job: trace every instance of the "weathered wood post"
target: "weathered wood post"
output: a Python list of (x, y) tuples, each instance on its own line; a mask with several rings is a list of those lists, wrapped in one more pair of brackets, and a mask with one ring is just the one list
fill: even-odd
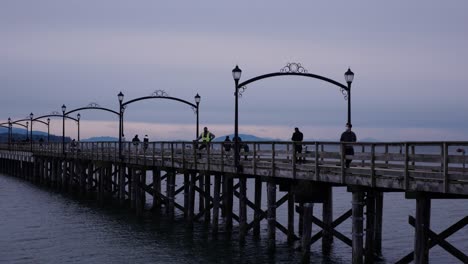
[[(202, 212), (204, 209), (204, 197), (199, 191), (199, 212)], [(204, 190), (204, 174), (200, 173), (199, 174), (199, 190)]]
[(214, 237), (218, 234), (219, 226), (219, 215), (220, 195), (221, 175), (216, 174), (214, 177), (214, 181), (213, 200), (213, 217), (212, 221), (213, 225), (213, 229), (212, 231)]
[(189, 213), (190, 194), (190, 177), (189, 173), (185, 172), (184, 173), (184, 217), (187, 221)]
[[(289, 244), (293, 243), (295, 239), (294, 221), (295, 209), (295, 197), (292, 185), (290, 185), (288, 191), (288, 231), (287, 240)], [(293, 162), (294, 160), (295, 156), (294, 158), (293, 156)]]
[(209, 172), (205, 172), (205, 176), (204, 174), (205, 180), (204, 190), (205, 196), (205, 206), (204, 220), (206, 224), (209, 224), (211, 220), (210, 208), (211, 184), (211, 180), (210, 178), (211, 176)]
[(189, 204), (188, 202), (189, 207), (188, 212), (188, 216), (187, 220), (191, 226), (193, 223), (194, 215), (195, 199), (195, 195), (196, 177), (196, 172), (192, 172), (190, 176), (190, 187)]
[(253, 235), (258, 238), (260, 235), (260, 220), (262, 213), (261, 209), (262, 205), (262, 182), (260, 177), (255, 177), (255, 193), (254, 202), (255, 206), (254, 219), (257, 221), (254, 223), (253, 230)]
[(168, 199), (167, 212), (168, 214), (171, 218), (174, 217), (175, 205), (175, 171), (172, 170), (167, 172), (167, 179), (166, 177), (167, 183), (167, 195)]
[(239, 175), (239, 189), (240, 187), (239, 194), (239, 217), (240, 233), (239, 238), (241, 243), (245, 242), (245, 238), (247, 231), (247, 214), (246, 197), (247, 183), (247, 179), (245, 175)]
[(312, 230), (312, 225), (313, 207), (313, 203), (304, 203), (302, 215), (303, 219), (302, 224), (303, 222), (302, 231), (301, 247), (302, 251), (302, 263), (309, 263), (310, 261), (310, 245)]
[(352, 195), (352, 264), (363, 264), (363, 202), (363, 192), (359, 190), (353, 190)]
[(226, 202), (225, 209), (226, 210), (225, 215), (226, 220), (225, 225), (227, 233), (228, 231), (228, 236), (232, 235), (231, 234), (232, 229), (233, 225), (232, 219), (233, 211), (233, 180), (232, 176), (226, 175), (225, 176), (224, 180), (226, 185), (225, 202)]
[(366, 207), (366, 230), (365, 253), (365, 263), (370, 264), (374, 263), (375, 247), (374, 241), (375, 239), (375, 199), (374, 190), (367, 190)]
[(124, 163), (120, 162), (118, 165), (119, 173), (118, 178), (119, 176), (119, 202), (120, 206), (124, 206), (125, 205), (126, 193), (125, 184), (126, 186), (126, 168)]
[(86, 185), (88, 195), (90, 195), (92, 193), (93, 185), (93, 179), (94, 169), (94, 165), (92, 161), (91, 160), (88, 164), (87, 177), (87, 187)]
[(161, 170), (156, 168), (152, 170), (153, 184), (153, 210), (161, 208), (161, 201), (159, 197), (159, 196), (161, 192)]
[(326, 228), (323, 229), (322, 246), (322, 252), (326, 254), (330, 252), (333, 241), (333, 236), (330, 230), (332, 228), (333, 216), (333, 190), (331, 185), (330, 185), (326, 187), (325, 186), (324, 193), (325, 198), (322, 205), (322, 219), (324, 224)]
[(423, 194), (417, 194), (416, 201), (416, 223), (415, 227), (414, 260), (414, 264), (424, 264), (428, 263), (429, 247), (429, 238), (428, 231), (430, 228), (431, 202), (430, 198)]
[(267, 213), (268, 231), (268, 247), (270, 251), (275, 251), (276, 241), (276, 183), (269, 181), (267, 183), (267, 199), (268, 209)]
[(376, 200), (375, 209), (376, 207), (375, 216), (375, 242), (374, 246), (375, 250), (375, 254), (378, 256), (382, 256), (382, 237), (383, 211), (383, 207), (384, 193), (376, 190), (375, 195)]

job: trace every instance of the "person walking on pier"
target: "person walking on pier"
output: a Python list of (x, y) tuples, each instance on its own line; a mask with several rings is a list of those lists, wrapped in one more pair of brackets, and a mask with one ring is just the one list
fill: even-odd
[(223, 143), (223, 147), (226, 153), (230, 152), (232, 143), (229, 136), (226, 136), (226, 137)]
[(148, 135), (145, 135), (143, 142), (143, 148), (145, 152), (148, 148), (149, 144), (149, 142)]
[(294, 143), (295, 150), (296, 156), (296, 162), (298, 163), (302, 162), (303, 158), (299, 157), (299, 158), (297, 157), (298, 153), (300, 156), (302, 152), (302, 145), (303, 137), (303, 133), (299, 131), (300, 130), (296, 127), (291, 139)]
[(132, 140), (132, 142), (135, 148), (136, 152), (138, 152), (138, 146), (140, 142), (140, 138), (139, 140), (137, 133)]
[[(348, 123), (346, 125), (346, 131), (342, 133), (340, 140), (342, 142), (356, 142), (357, 140), (355, 133), (352, 130), (351, 132), (352, 124)], [(346, 145), (345, 148), (345, 155), (354, 155), (354, 150), (353, 146), (349, 145)], [(346, 168), (349, 168), (352, 160), (350, 159), (346, 159)]]
[(209, 143), (215, 138), (215, 135), (209, 131), (207, 127), (204, 127), (204, 130), (196, 140), (197, 141), (201, 139), (202, 139), (202, 144), (199, 146), (199, 150), (205, 149), (205, 148), (209, 147)]

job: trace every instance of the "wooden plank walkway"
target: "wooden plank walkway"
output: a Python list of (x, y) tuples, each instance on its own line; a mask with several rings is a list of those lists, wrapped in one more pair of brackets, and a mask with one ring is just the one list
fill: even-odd
[[(292, 142), (242, 142), (250, 147), (246, 153), (243, 147), (240, 152), (241, 175), (314, 181), (338, 184), (382, 188), (395, 191), (413, 191), (460, 195), (468, 195), (468, 177), (465, 152), (468, 148), (468, 142), (405, 142), (375, 143), (351, 143), (355, 150), (355, 156), (345, 156), (343, 151), (345, 144), (337, 142), (303, 142), (303, 153), (296, 154)], [(127, 164), (163, 167), (183, 171), (199, 170), (214, 173), (226, 173), (235, 175), (236, 171), (234, 166), (233, 151), (225, 151), (221, 143), (213, 142), (210, 148), (199, 151), (193, 142), (179, 142), (150, 142), (146, 148), (142, 143), (136, 146), (129, 142), (123, 143), (123, 162)], [(118, 153), (118, 142), (97, 142), (87, 143), (83, 142), (75, 149), (71, 149), (70, 145), (66, 144), (66, 157), (99, 161), (119, 162)], [(63, 157), (61, 143), (50, 143), (52, 144), (33, 145), (33, 154), (40, 156)], [(1, 155), (10, 155), (16, 152), (24, 153), (30, 151), (30, 145), (0, 145)], [(345, 168), (343, 162), (347, 159), (352, 159), (351, 168)], [(299, 157), (305, 161), (296, 162)]]

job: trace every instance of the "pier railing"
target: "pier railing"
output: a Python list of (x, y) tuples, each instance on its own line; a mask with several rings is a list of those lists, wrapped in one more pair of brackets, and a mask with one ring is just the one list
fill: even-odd
[[(466, 170), (468, 142), (382, 142), (376, 143), (302, 142), (302, 153), (296, 153), (295, 144), (291, 142), (242, 142), (240, 150), (240, 167), (234, 168), (234, 149), (232, 144), (229, 151), (222, 142), (212, 142), (207, 148), (199, 150), (201, 143), (177, 141), (173, 142), (155, 142), (134, 144), (130, 142), (124, 142), (122, 156), (119, 157), (118, 142), (80, 142), (75, 145), (65, 144), (65, 157), (126, 163), (137, 165), (171, 167), (182, 170), (202, 170), (226, 173), (240, 173), (248, 175), (320, 181), (395, 189), (460, 194), (468, 194), (468, 174)], [(61, 143), (33, 144), (33, 155), (64, 157)], [(31, 144), (2, 144), (0, 149), (13, 153), (29, 153)], [(354, 148), (354, 155), (345, 155), (344, 149), (350, 146)], [(353, 159), (350, 168), (346, 168), (345, 159)]]

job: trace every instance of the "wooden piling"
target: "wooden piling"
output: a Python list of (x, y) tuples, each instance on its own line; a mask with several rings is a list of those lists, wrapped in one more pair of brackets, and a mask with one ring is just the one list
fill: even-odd
[(375, 225), (374, 230), (375, 230), (374, 243), (375, 255), (380, 256), (382, 255), (382, 235), (383, 227), (382, 229), (383, 223), (383, 207), (384, 193), (379, 191), (375, 191), (375, 222), (374, 220)]
[(161, 201), (159, 197), (159, 195), (161, 192), (161, 170), (156, 168), (152, 170), (153, 182), (153, 209), (156, 209), (161, 208)]
[(185, 172), (184, 173), (184, 218), (187, 219), (188, 219), (189, 212), (190, 194), (190, 177), (189, 173)]
[(254, 223), (253, 230), (253, 235), (258, 238), (260, 235), (260, 220), (262, 213), (261, 209), (262, 207), (262, 182), (260, 177), (256, 177), (255, 180), (255, 193), (254, 202), (255, 206), (254, 219), (257, 221)]
[(276, 183), (269, 181), (267, 183), (267, 199), (268, 209), (267, 213), (268, 231), (268, 247), (270, 251), (274, 251), (276, 246), (276, 191)]
[(211, 200), (211, 198), (210, 200), (211, 192), (211, 178), (210, 180), (211, 175), (207, 172), (206, 171), (204, 176), (205, 178), (204, 184), (205, 204), (204, 209), (205, 207), (204, 220), (206, 224), (209, 224), (211, 220), (210, 208)]
[(247, 216), (246, 197), (247, 183), (247, 179), (245, 175), (239, 175), (239, 221), (240, 231), (239, 238), (241, 243), (245, 242), (245, 238), (247, 231)]
[(221, 176), (219, 175), (215, 175), (214, 178), (213, 202), (213, 207), (212, 232), (215, 237), (218, 234), (219, 226), (218, 227), (219, 221), (219, 216), (220, 194)]
[(324, 200), (322, 206), (322, 219), (325, 226), (323, 230), (322, 243), (322, 251), (324, 254), (328, 254), (330, 252), (333, 241), (333, 236), (331, 231), (330, 233), (331, 227), (332, 229), (333, 215), (333, 190), (331, 185), (325, 187), (324, 194)]
[(363, 191), (353, 191), (352, 196), (352, 264), (362, 264), (363, 262)]
[(423, 194), (418, 194), (416, 201), (416, 217), (414, 251), (414, 264), (424, 264), (428, 263), (429, 249), (429, 235), (428, 235), (430, 227), (431, 203), (431, 199)]
[(309, 263), (310, 261), (310, 245), (312, 230), (312, 225), (313, 207), (313, 203), (304, 203), (302, 215), (303, 219), (302, 224), (303, 222), (302, 231), (301, 247), (302, 253), (302, 263)]
[[(295, 200), (294, 193), (291, 186), (290, 185), (288, 192), (288, 231), (287, 240), (289, 244), (293, 243), (295, 239), (294, 221), (295, 209)], [(293, 162), (295, 159), (295, 157), (293, 157)]]
[(375, 196), (373, 190), (368, 190), (366, 200), (366, 226), (365, 257), (365, 263), (370, 264), (374, 263), (375, 247), (375, 242), (374, 244), (375, 236)]
[(196, 173), (194, 172), (192, 172), (190, 176), (190, 187), (189, 204), (188, 202), (189, 207), (188, 212), (188, 216), (187, 220), (191, 226), (192, 223), (193, 224), (194, 215), (195, 199), (195, 195), (196, 177)]
[(231, 233), (233, 225), (232, 219), (233, 219), (232, 213), (233, 209), (233, 179), (231, 176), (225, 175), (225, 181), (226, 187), (225, 200), (226, 204), (224, 205), (225, 207), (225, 219), (226, 217), (225, 225), (228, 236), (232, 234)]

